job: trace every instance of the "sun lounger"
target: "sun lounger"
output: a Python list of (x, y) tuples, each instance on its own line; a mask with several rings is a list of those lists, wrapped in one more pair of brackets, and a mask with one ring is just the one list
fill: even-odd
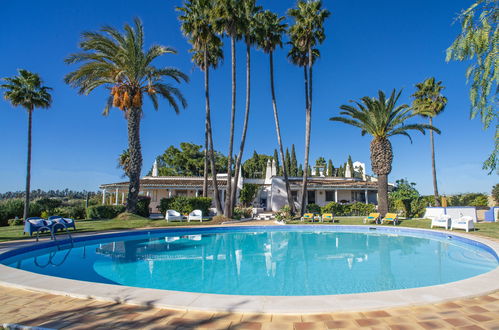
[(333, 222), (335, 221), (334, 217), (332, 213), (324, 213), (323, 215), (322, 213), (321, 221), (323, 222), (328, 221)]
[(446, 229), (449, 229), (451, 226), (451, 217), (447, 215), (443, 214), (440, 215), (432, 217), (431, 228), (436, 227), (442, 227)]
[(380, 213), (370, 213), (364, 220), (364, 224), (366, 224), (370, 222), (373, 222), (378, 223), (380, 218)]
[(467, 233), (471, 229), (475, 230), (474, 222), (472, 217), (470, 216), (461, 216), (461, 217), (452, 219), (450, 228), (451, 230), (456, 229), (464, 229)]
[(51, 231), (51, 229), (52, 223), (45, 219), (38, 217), (31, 217), (26, 219), (24, 226), (24, 233), (29, 233), (30, 237), (34, 233), (39, 231), (43, 232), (44, 231)]
[(314, 221), (314, 214), (312, 213), (306, 213), (301, 217), (301, 221)]
[(193, 211), (189, 213), (188, 218), (188, 222), (190, 222), (192, 220), (197, 220), (201, 222), (202, 222), (202, 211), (200, 210), (193, 210)]
[(382, 219), (381, 223), (388, 222), (393, 222), (394, 225), (397, 225), (399, 221), (398, 220), (398, 215), (395, 213), (386, 213), (385, 217)]
[(59, 224), (67, 228), (72, 228), (76, 231), (75, 222), (73, 219), (69, 218), (64, 218), (60, 216), (51, 216), (47, 219), (50, 221), (53, 221), (54, 225), (57, 224)]
[(184, 216), (178, 212), (174, 210), (168, 210), (166, 211), (165, 220), (166, 218), (167, 222), (172, 221), (182, 221), (184, 220)]

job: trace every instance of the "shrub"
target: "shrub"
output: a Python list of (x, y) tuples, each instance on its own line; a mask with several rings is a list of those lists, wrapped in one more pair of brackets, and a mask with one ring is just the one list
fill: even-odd
[(411, 209), (412, 213), (411, 217), (422, 218), (424, 215), (427, 207), (435, 205), (434, 204), (434, 197), (435, 196), (432, 195), (428, 196), (422, 196), (418, 198), (411, 201)]
[(371, 204), (367, 204), (360, 202), (356, 202), (350, 205), (349, 206), (350, 210), (348, 215), (359, 216), (363, 216), (375, 212), (376, 208), (375, 205)]
[(280, 221), (285, 220), (291, 219), (292, 217), (291, 211), (289, 205), (285, 205), (285, 206), (275, 213), (275, 218)]
[(252, 208), (248, 208), (236, 207), (234, 210), (233, 218), (235, 219), (250, 218), (252, 217)]
[(86, 215), (86, 211), (84, 207), (82, 206), (74, 205), (76, 206), (71, 206), (61, 207), (54, 209), (52, 215), (55, 215), (67, 218), (80, 219), (85, 219)]
[(148, 218), (150, 214), (149, 207), (151, 199), (149, 196), (139, 196), (137, 203), (136, 212), (136, 214), (143, 217)]
[(242, 189), (241, 189), (239, 198), (241, 203), (244, 205), (242, 206), (247, 206), (251, 205), (251, 204), (255, 198), (259, 188), (258, 184), (254, 184), (244, 183)]
[(212, 203), (212, 199), (205, 197), (192, 197), (180, 196), (176, 196), (171, 198), (164, 198), (160, 200), (160, 204), (159, 208), (161, 213), (165, 214), (168, 209), (172, 209), (177, 211), (183, 214), (189, 213), (196, 209), (202, 210), (204, 216), (205, 215), (209, 214), (209, 209)]
[(307, 205), (306, 209), (308, 213), (314, 213), (319, 214), (321, 213), (321, 209), (319, 205), (315, 204), (312, 203)]
[(487, 206), (488, 204), (488, 200), (487, 196), (483, 195), (479, 195), (481, 196), (476, 196), (474, 200), (470, 202), (469, 206)]
[(8, 225), (11, 226), (23, 225), (23, 220), (21, 219), (9, 219), (8, 221)]
[(331, 213), (335, 215), (336, 216), (341, 216), (345, 215), (344, 212), (344, 205), (334, 202), (331, 202), (322, 207), (322, 213)]
[(39, 205), (41, 210), (50, 213), (56, 208), (62, 206), (62, 200), (54, 198), (43, 198), (36, 200), (34, 203)]
[(110, 219), (114, 218), (119, 214), (124, 212), (126, 208), (122, 205), (98, 205), (96, 206), (92, 206), (87, 209), (87, 218), (90, 219)]
[(224, 222), (231, 220), (227, 218), (223, 215), (217, 215), (213, 217), (211, 222), (215, 224), (221, 223)]

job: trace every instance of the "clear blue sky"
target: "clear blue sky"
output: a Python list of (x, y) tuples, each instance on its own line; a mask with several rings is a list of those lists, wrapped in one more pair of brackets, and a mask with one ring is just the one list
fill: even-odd
[[(117, 156), (127, 147), (126, 122), (119, 110), (113, 109), (109, 118), (101, 115), (107, 93), (102, 89), (89, 96), (81, 96), (63, 83), (63, 76), (74, 68), (63, 64), (64, 57), (76, 50), (81, 31), (94, 31), (106, 24), (118, 27), (138, 16), (144, 22), (147, 45), (158, 43), (176, 48), (179, 54), (165, 56), (155, 64), (178, 67), (191, 76), (191, 83), (180, 86), (190, 106), (178, 116), (164, 102), (158, 113), (146, 102), (142, 124), (143, 174), (148, 171), (155, 157), (172, 144), (177, 145), (184, 140), (203, 145), (204, 119), (203, 74), (190, 62), (189, 46), (180, 31), (175, 7), (181, 4), (181, 0), (145, 1), (31, 1), (4, 1), (0, 13), (0, 77), (13, 76), (19, 67), (40, 73), (46, 84), (54, 88), (52, 109), (35, 111), (33, 127), (32, 189), (51, 189), (63, 188), (97, 190), (99, 184), (120, 180), (121, 172), (116, 167)], [(409, 102), (415, 84), (432, 75), (443, 81), (449, 101), (445, 112), (434, 121), (443, 132), (436, 140), (438, 179), (441, 193), (489, 192), (498, 179), (497, 175), (488, 176), (480, 167), (493, 146), (493, 130), (483, 131), (479, 119), (469, 120), (469, 98), (464, 75), (466, 63), (445, 63), (445, 51), (459, 31), (459, 24), (451, 25), (457, 13), (471, 4), (470, 0), (414, 1), (324, 0), (325, 7), (333, 13), (326, 24), (327, 39), (321, 47), (322, 56), (314, 68), (314, 102), (310, 156), (313, 163), (320, 156), (332, 159), (335, 165), (343, 163), (350, 153), (353, 159), (367, 163), (369, 174), (369, 137), (361, 137), (358, 129), (326, 120), (339, 112), (338, 107), (352, 99), (376, 95), (377, 90), (405, 89), (400, 102)], [(288, 63), (285, 49), (275, 53), (277, 97), (285, 146), (295, 144), (299, 161), (303, 162), (304, 136), (304, 100), (303, 71)], [(0, 137), (3, 149), (0, 157), (0, 192), (23, 189), (25, 177), (27, 113), (22, 109), (12, 108), (6, 101), (0, 100)], [(271, 154), (277, 145), (268, 84), (268, 57), (259, 51), (253, 51), (252, 111), (245, 156), (251, 155), (255, 149), (260, 153)], [(413, 145), (404, 137), (393, 137), (394, 159), (390, 181), (405, 177), (416, 183), (420, 192), (427, 194), (432, 192), (429, 144), (428, 135), (413, 134)], [(228, 147), (230, 109), (230, 54), (226, 40), (226, 61), (212, 76), (212, 105), (215, 147), (226, 154)], [(238, 43), (238, 97), (236, 143), (239, 143), (244, 107), (244, 46)], [(282, 14), (296, 3), (291, 0), (274, 1), (261, 0), (260, 5)]]

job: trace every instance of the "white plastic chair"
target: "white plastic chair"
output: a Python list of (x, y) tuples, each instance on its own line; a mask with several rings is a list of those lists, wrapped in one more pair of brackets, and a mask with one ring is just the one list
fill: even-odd
[(167, 210), (166, 213), (165, 218), (167, 221), (167, 222), (172, 221), (179, 220), (177, 221), (182, 221), (184, 217), (178, 212), (174, 210)]
[(475, 230), (474, 222), (472, 217), (470, 216), (460, 216), (462, 217), (456, 219), (452, 219), (451, 224), (451, 230), (456, 229), (464, 229), (467, 233), (471, 229)]
[(446, 229), (449, 229), (451, 226), (451, 217), (447, 215), (443, 214), (440, 215), (432, 217), (431, 228), (436, 227), (442, 227)]
[(193, 210), (193, 211), (189, 213), (188, 218), (188, 222), (190, 222), (192, 220), (197, 220), (201, 222), (202, 222), (202, 211), (200, 210)]

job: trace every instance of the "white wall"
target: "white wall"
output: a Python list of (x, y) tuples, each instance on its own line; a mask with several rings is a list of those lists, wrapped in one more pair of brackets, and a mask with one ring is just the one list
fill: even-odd
[(269, 206), (272, 211), (276, 211), (280, 210), (283, 206), (287, 204), (287, 194), (284, 180), (280, 179), (282, 178), (275, 177), (273, 179), (272, 177), (271, 194), (271, 200), (267, 202), (269, 203), (270, 202)]

